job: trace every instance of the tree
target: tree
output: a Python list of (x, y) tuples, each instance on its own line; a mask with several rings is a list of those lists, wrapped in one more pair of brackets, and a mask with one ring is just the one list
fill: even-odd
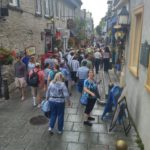
[(85, 19), (77, 18), (75, 20), (75, 27), (76, 35), (77, 39), (81, 41), (81, 40), (85, 40), (86, 38), (86, 20)]
[(102, 32), (101, 33), (101, 28), (99, 24), (96, 28), (96, 31), (99, 36), (100, 36)]
[(99, 23), (100, 24), (96, 27), (96, 31), (99, 36), (103, 35), (102, 34), (103, 29), (105, 26), (106, 22), (105, 21), (105, 17), (103, 17)]

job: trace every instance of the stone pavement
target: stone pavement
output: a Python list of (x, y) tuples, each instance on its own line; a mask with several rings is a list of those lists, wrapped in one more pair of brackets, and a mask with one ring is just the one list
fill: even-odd
[(12, 99), (8, 101), (0, 102), (0, 150), (115, 150), (115, 143), (117, 139), (123, 139), (127, 141), (130, 150), (139, 150), (135, 142), (136, 134), (133, 128), (131, 130), (127, 138), (125, 135), (122, 126), (118, 125), (113, 131), (109, 133), (108, 130), (111, 121), (103, 121), (100, 119), (103, 111), (103, 106), (96, 104), (92, 113), (96, 120), (93, 123), (93, 127), (88, 127), (83, 125), (83, 117), (84, 107), (79, 102), (79, 98), (80, 96), (76, 90), (74, 90), (71, 99), (73, 103), (72, 107), (66, 107), (65, 114), (65, 120), (64, 131), (62, 135), (58, 135), (56, 132), (54, 135), (50, 135), (47, 130), (48, 128), (48, 124), (42, 125), (31, 125), (29, 121), (31, 118), (43, 114), (39, 108), (33, 108), (31, 104), (31, 98), (30, 93), (27, 99), (23, 103), (19, 99), (19, 94), (16, 90), (13, 94), (14, 95)]

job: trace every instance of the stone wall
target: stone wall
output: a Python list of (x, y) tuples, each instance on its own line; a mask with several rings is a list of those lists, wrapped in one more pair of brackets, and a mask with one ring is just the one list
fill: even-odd
[(41, 32), (42, 32), (47, 28), (47, 24), (48, 20), (43, 17), (36, 17), (35, 14), (35, 5), (34, 1), (28, 0), (21, 0), (20, 3), (20, 7), (22, 11), (22, 12), (15, 10), (9, 9), (9, 17), (6, 17), (6, 21), (0, 22), (1, 26), (0, 27), (0, 42), (2, 45), (3, 46), (11, 50), (17, 49), (22, 50), (23, 50), (27, 47), (31, 46), (31, 45), (36, 47), (36, 50), (37, 54), (41, 54), (44, 53), (44, 41), (41, 41)]

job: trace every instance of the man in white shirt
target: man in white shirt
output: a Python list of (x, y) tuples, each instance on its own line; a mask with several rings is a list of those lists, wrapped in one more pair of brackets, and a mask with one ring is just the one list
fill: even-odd
[(71, 62), (74, 56), (74, 52), (70, 51), (72, 52), (68, 53), (67, 59), (68, 61), (68, 65), (71, 66)]

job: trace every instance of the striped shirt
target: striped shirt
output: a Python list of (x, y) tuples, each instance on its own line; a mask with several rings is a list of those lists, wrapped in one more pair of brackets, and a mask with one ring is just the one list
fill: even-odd
[(76, 72), (80, 66), (79, 63), (79, 61), (74, 59), (71, 61), (71, 65), (72, 71)]

